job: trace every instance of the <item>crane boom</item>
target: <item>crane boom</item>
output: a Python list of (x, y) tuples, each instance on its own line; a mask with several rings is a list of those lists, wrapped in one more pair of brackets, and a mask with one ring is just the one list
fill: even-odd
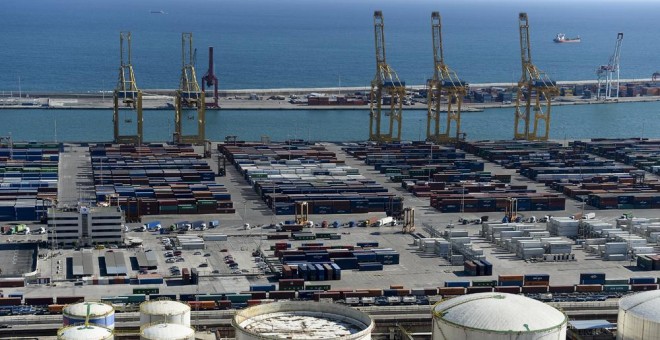
[[(113, 131), (115, 143), (130, 144), (141, 144), (143, 140), (143, 124), (142, 101), (142, 93), (139, 89), (136, 82), (132, 61), (131, 38), (131, 32), (120, 32), (120, 58), (119, 77), (118, 82), (113, 94)], [(126, 107), (135, 109), (136, 115), (136, 135), (120, 135), (120, 121), (119, 117), (120, 107), (119, 103), (120, 99)], [(132, 123), (132, 118), (126, 118), (125, 123)]]
[[(620, 86), (619, 77), (620, 73), (619, 68), (621, 46), (623, 38), (623, 33), (619, 32), (616, 39), (614, 51), (609, 60), (608, 65), (601, 65), (597, 70), (598, 81), (597, 98), (607, 100), (619, 97), (619, 84)], [(600, 93), (604, 90), (605, 92), (604, 96)], [(605, 83), (603, 90), (603, 82)]]
[[(559, 93), (555, 82), (550, 79), (545, 72), (541, 71), (532, 63), (530, 38), (529, 33), (529, 23), (527, 13), (519, 13), (519, 36), (520, 40), (522, 73), (517, 88), (516, 105), (515, 103), (514, 139), (531, 140), (548, 140), (549, 136), (551, 105), (551, 98)], [(542, 132), (539, 124), (542, 120), (543, 126)], [(530, 126), (533, 118), (533, 128)]]
[[(436, 11), (437, 12), (432, 12), (432, 19), (431, 17), (432, 25), (433, 53), (434, 55), (434, 65), (440, 65), (444, 64), (444, 59), (442, 38), (441, 25), (441, 20), (440, 13)], [(435, 68), (434, 77), (437, 79), (441, 78), (438, 73), (438, 67)]]
[[(401, 81), (395, 71), (386, 62), (385, 46), (384, 25), (383, 15), (381, 11), (374, 11), (374, 31), (376, 59), (376, 74), (371, 83), (370, 100), (370, 127), (369, 140), (379, 142), (401, 141), (401, 134), (402, 105), (406, 94), (405, 87), (405, 83)], [(389, 128), (388, 132), (384, 132), (382, 121), (383, 114), (389, 115)], [(390, 110), (384, 113), (382, 107), (389, 100)]]
[(384, 30), (384, 20), (381, 11), (376, 11), (374, 15), (374, 24), (375, 28), (374, 32), (375, 36), (376, 60), (377, 72), (379, 72), (382, 65), (386, 65), (385, 41)]
[[(427, 135), (426, 140), (431, 142), (442, 143), (454, 142), (458, 140), (460, 136), (460, 116), (463, 99), (467, 93), (467, 87), (466, 83), (460, 80), (455, 72), (450, 69), (444, 62), (444, 54), (443, 50), (441, 17), (439, 12), (433, 12), (431, 16), (434, 65), (434, 69), (433, 78), (427, 82), (427, 106)], [(441, 118), (442, 112), (441, 97), (443, 92), (447, 94), (446, 117), (445, 127), (441, 132)], [(452, 123), (453, 123), (456, 131), (452, 133)]]
[(527, 79), (527, 70), (529, 65), (532, 65), (529, 32), (529, 25), (528, 18), (526, 13), (519, 13), (519, 23), (520, 45), (521, 50), (522, 72), (524, 79)]

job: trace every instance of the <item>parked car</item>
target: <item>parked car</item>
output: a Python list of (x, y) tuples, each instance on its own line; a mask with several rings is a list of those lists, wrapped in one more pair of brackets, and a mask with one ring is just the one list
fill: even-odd
[(195, 254), (193, 255), (202, 255), (202, 253), (198, 251), (193, 253)]

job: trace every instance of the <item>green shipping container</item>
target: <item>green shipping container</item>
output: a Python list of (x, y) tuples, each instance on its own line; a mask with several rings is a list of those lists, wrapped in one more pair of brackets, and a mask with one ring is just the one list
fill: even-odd
[(331, 285), (306, 285), (305, 288), (305, 290), (316, 290), (327, 291), (331, 289)]
[(154, 294), (159, 294), (159, 288), (134, 288), (133, 290), (133, 294), (143, 294), (147, 295)]
[(142, 294), (131, 294), (133, 295), (127, 295), (126, 297), (127, 299), (127, 303), (141, 303), (146, 301), (146, 295)]
[(497, 286), (497, 280), (473, 280), (472, 282), (472, 286), (479, 287), (493, 287)]
[(245, 303), (249, 300), (252, 299), (252, 295), (250, 294), (237, 294), (233, 295), (229, 295), (228, 294), (227, 299), (233, 303)]
[(603, 291), (606, 292), (627, 292), (630, 290), (630, 286), (628, 285), (604, 285), (603, 287)]

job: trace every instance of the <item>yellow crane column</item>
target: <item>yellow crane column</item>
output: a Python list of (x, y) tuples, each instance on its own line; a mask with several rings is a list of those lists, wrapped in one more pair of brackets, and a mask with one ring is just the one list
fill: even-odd
[[(439, 12), (433, 12), (431, 17), (432, 25), (433, 50), (434, 58), (434, 72), (433, 77), (427, 84), (428, 92), (427, 135), (426, 140), (437, 143), (450, 143), (459, 140), (460, 134), (460, 123), (462, 102), (467, 93), (467, 84), (459, 79), (456, 73), (447, 66), (444, 61), (441, 27), (441, 18)], [(444, 128), (441, 128), (441, 122), (442, 108), (441, 101), (443, 92), (445, 92), (447, 97), (446, 114), (446, 120)], [(452, 133), (452, 122), (454, 126), (454, 130)]]
[[(179, 89), (176, 91), (175, 104), (175, 132), (174, 141), (177, 143), (203, 144), (205, 140), (205, 97), (200, 89), (197, 79), (194, 65), (192, 33), (182, 33), (182, 70)], [(196, 108), (197, 134), (187, 135), (183, 134), (183, 116), (185, 108)], [(191, 114), (190, 118), (194, 118)]]
[[(379, 142), (401, 141), (401, 130), (402, 108), (406, 93), (404, 82), (400, 81), (396, 72), (386, 63), (384, 29), (384, 23), (381, 11), (374, 11), (374, 25), (376, 56), (376, 74), (371, 83), (370, 100), (370, 127), (369, 140)], [(390, 109), (384, 114), (389, 115), (389, 125), (387, 134), (383, 132), (382, 116), (383, 112), (382, 108), (383, 104), (384, 94), (388, 96)]]
[[(117, 86), (113, 94), (113, 124), (114, 128), (113, 133), (115, 143), (132, 144), (142, 144), (143, 140), (143, 122), (142, 99), (142, 93), (137, 86), (131, 60), (131, 32), (120, 32), (120, 59), (119, 78)], [(135, 109), (137, 130), (135, 135), (120, 135), (120, 119), (119, 115), (120, 109), (120, 99), (127, 109)], [(132, 118), (126, 118), (124, 123), (133, 123)], [(127, 49), (123, 49), (126, 42)]]
[[(522, 69), (522, 74), (518, 83), (515, 107), (514, 139), (527, 140), (539, 140), (543, 141), (548, 140), (549, 136), (551, 105), (551, 98), (559, 94), (556, 82), (550, 79), (545, 72), (538, 69), (532, 62), (528, 18), (526, 13), (519, 13), (519, 26)], [(539, 130), (539, 121), (543, 121), (543, 130)], [(534, 120), (533, 129), (530, 130), (531, 119)], [(532, 119), (532, 112), (535, 114)], [(543, 105), (540, 100), (544, 101)]]

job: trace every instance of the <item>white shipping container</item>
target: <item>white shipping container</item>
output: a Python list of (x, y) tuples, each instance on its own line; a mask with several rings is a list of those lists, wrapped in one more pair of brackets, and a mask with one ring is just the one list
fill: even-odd
[(205, 241), (226, 241), (228, 240), (228, 236), (227, 235), (219, 234), (205, 234), (204, 233), (203, 238)]
[(624, 254), (608, 254), (605, 258), (606, 260), (611, 261), (622, 261), (626, 260), (626, 255)]
[(654, 254), (654, 247), (633, 247), (633, 253), (637, 255), (644, 254)]

